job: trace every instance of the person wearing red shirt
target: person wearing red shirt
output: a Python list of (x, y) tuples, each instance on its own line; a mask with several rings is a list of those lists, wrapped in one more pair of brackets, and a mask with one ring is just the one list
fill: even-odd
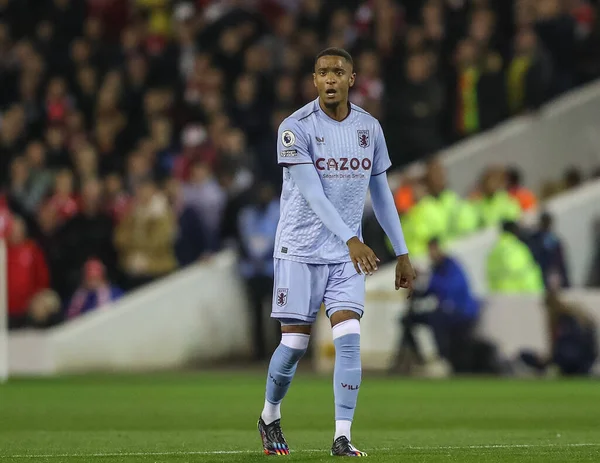
[(15, 216), (12, 221), (10, 233), (7, 244), (7, 271), (9, 329), (23, 327), (27, 322), (28, 311), (32, 298), (41, 291), (49, 288), (49, 273), (45, 257), (40, 247), (32, 240), (28, 238), (25, 223), (22, 218)]
[(55, 181), (54, 191), (51, 197), (46, 201), (42, 207), (52, 209), (59, 218), (60, 222), (63, 223), (77, 214), (79, 207), (77, 200), (73, 191), (74, 189), (74, 184), (73, 173), (68, 169), (62, 169), (56, 174)]
[(12, 222), (12, 214), (8, 207), (6, 196), (4, 194), (0, 194), (0, 239), (4, 239), (9, 235)]

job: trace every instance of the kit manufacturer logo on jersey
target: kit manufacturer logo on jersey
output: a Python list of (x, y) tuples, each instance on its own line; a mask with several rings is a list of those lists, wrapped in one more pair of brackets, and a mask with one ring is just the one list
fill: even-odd
[(296, 139), (295, 135), (292, 131), (288, 130), (285, 130), (282, 134), (282, 142), (283, 146), (288, 147), (289, 147), (295, 144), (295, 139)]
[(362, 148), (366, 148), (370, 146), (370, 141), (369, 130), (357, 130), (358, 142), (359, 146)]
[(315, 136), (316, 141), (318, 145), (321, 145), (325, 144), (325, 140), (324, 137), (321, 137)]

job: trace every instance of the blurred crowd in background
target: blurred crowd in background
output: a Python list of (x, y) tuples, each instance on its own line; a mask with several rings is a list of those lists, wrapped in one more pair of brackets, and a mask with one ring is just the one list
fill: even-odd
[[(8, 242), (10, 326), (50, 325), (91, 310), (131, 290), (195, 262), (206, 260), (223, 247), (235, 244), (240, 251), (240, 267), (255, 307), (271, 292), (272, 244), (279, 211), (277, 199), (282, 177), (275, 161), (276, 131), (283, 118), (317, 96), (312, 79), (314, 55), (327, 46), (345, 47), (354, 55), (358, 78), (349, 98), (382, 121), (395, 172), (418, 160), (427, 160), (448, 145), (491, 128), (509, 117), (533, 112), (545, 102), (600, 76), (600, 27), (598, 2), (581, 0), (188, 0), (0, 0), (0, 233)], [(423, 178), (406, 177), (395, 195), (412, 253), (424, 256), (432, 238), (448, 241), (488, 226), (504, 224), (504, 245), (518, 247), (510, 223), (551, 195), (576, 186), (588, 178), (575, 168), (540, 193), (524, 189), (518, 169), (508, 166), (491, 167), (469, 198), (459, 198), (445, 182), (442, 166), (432, 159)], [(553, 246), (554, 257), (544, 254), (550, 218), (546, 217), (530, 243), (531, 254), (542, 270), (559, 268), (560, 252)], [(490, 264), (490, 274), (502, 274), (501, 262)], [(381, 253), (386, 253), (385, 241), (379, 236)]]

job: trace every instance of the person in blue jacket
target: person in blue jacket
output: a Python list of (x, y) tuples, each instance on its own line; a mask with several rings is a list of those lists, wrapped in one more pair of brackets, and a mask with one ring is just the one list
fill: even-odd
[(418, 350), (411, 332), (412, 327), (419, 324), (428, 325), (432, 330), (437, 346), (440, 357), (444, 358), (452, 365), (455, 372), (463, 371), (468, 368), (464, 360), (468, 355), (469, 343), (480, 312), (480, 302), (472, 293), (467, 276), (458, 261), (444, 253), (437, 239), (429, 241), (428, 247), (431, 264), (431, 276), (427, 287), (423, 290), (414, 292), (415, 298), (435, 297), (437, 304), (435, 311), (425, 312), (420, 312), (409, 311), (402, 321), (404, 328), (405, 335), (412, 339), (413, 348)]

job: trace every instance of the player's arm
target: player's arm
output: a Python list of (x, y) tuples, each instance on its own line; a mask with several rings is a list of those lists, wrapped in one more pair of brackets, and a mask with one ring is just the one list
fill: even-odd
[(373, 209), (377, 220), (390, 240), (396, 256), (400, 256), (408, 254), (408, 249), (405, 240), (399, 217), (388, 182), (386, 172), (371, 177), (369, 186), (372, 200)]
[(291, 176), (298, 189), (313, 211), (326, 227), (348, 245), (350, 256), (358, 273), (361, 273), (361, 268), (366, 273), (372, 273), (377, 267), (377, 258), (371, 249), (359, 240), (356, 233), (349, 228), (331, 202), (326, 196), (319, 176), (315, 168), (308, 148), (309, 144), (304, 131), (297, 121), (287, 118), (281, 125), (278, 132), (278, 164), (288, 169)]
[(289, 171), (294, 181), (300, 192), (311, 208), (327, 228), (346, 243), (356, 235), (343, 220), (338, 212), (331, 202), (326, 196), (319, 176), (313, 164), (296, 164), (289, 167)]
[(289, 167), (290, 174), (300, 192), (316, 215), (329, 230), (345, 242), (349, 249), (349, 254), (357, 273), (373, 274), (377, 269), (378, 259), (373, 251), (359, 239), (355, 232), (350, 229), (331, 202), (326, 196), (319, 176), (313, 164), (297, 164)]
[(416, 276), (408, 255), (408, 251), (399, 217), (388, 182), (386, 171), (391, 167), (391, 163), (382, 129), (377, 123), (376, 131), (373, 170), (369, 185), (374, 213), (379, 223), (390, 240), (398, 260), (396, 268), (396, 274), (395, 285), (396, 289), (406, 288), (412, 291), (412, 284)]

